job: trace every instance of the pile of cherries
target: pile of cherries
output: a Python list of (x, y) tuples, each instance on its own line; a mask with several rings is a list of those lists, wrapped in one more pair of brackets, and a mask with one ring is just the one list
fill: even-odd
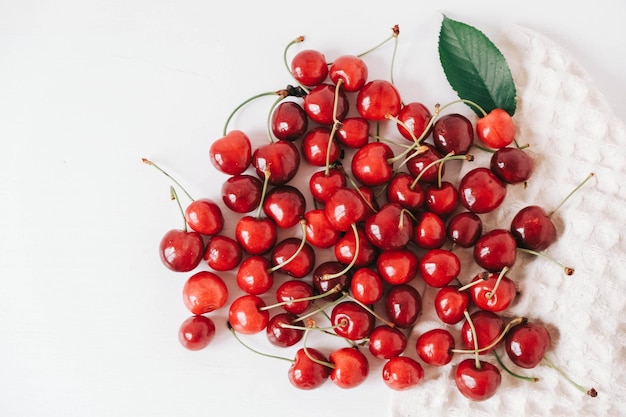
[[(465, 99), (431, 109), (419, 102), (405, 102), (393, 81), (369, 78), (364, 55), (342, 55), (330, 63), (319, 50), (301, 49), (286, 67), (297, 84), (271, 93), (277, 97), (268, 115), (268, 142), (254, 147), (245, 131), (224, 127), (224, 135), (210, 144), (209, 155), (213, 167), (227, 176), (220, 191), (223, 205), (209, 198), (193, 199), (184, 209), (173, 186), (172, 193), (184, 216), (184, 228), (167, 231), (159, 245), (161, 260), (172, 271), (191, 274), (183, 285), (183, 300), (192, 315), (180, 325), (179, 340), (188, 350), (201, 350), (210, 344), (217, 330), (210, 314), (219, 309), (228, 309), (228, 328), (239, 342), (246, 344), (242, 336), (265, 332), (270, 345), (283, 348), (296, 347), (288, 373), (289, 381), (299, 389), (314, 389), (329, 379), (341, 388), (355, 388), (368, 377), (371, 361), (382, 360), (382, 379), (393, 390), (404, 390), (421, 383), (425, 367), (451, 364), (454, 354), (467, 356), (454, 364), (454, 380), (461, 394), (474, 401), (490, 398), (501, 384), (501, 369), (524, 379), (506, 366), (495, 350), (503, 345), (509, 361), (521, 368), (532, 368), (542, 363), (554, 366), (544, 355), (552, 346), (547, 327), (523, 317), (506, 317), (507, 310), (519, 295), (516, 282), (508, 275), (520, 252), (539, 255), (557, 240), (557, 231), (550, 213), (535, 205), (522, 208), (506, 227), (484, 230), (481, 216), (495, 211), (504, 201), (510, 186), (523, 186), (533, 173), (533, 160), (515, 140), (516, 126), (510, 114), (496, 108), (473, 120), (459, 113), (445, 112), (449, 106), (460, 102), (481, 108)], [(422, 314), (423, 291), (434, 291), (434, 308), (441, 325), (418, 335), (414, 346), (408, 346), (409, 335)], [(471, 152), (491, 152), (490, 165), (474, 167), (455, 180), (445, 175), (448, 164), (463, 164), (473, 160)], [(346, 342), (328, 354), (309, 345), (306, 337), (315, 330)], [(474, 265), (463, 265), (458, 251), (471, 251)], [(224, 234), (225, 221), (236, 221), (233, 236)], [(230, 295), (228, 279), (235, 279), (239, 293)], [(308, 190), (296, 187), (294, 179), (308, 184)], [(494, 361), (486, 360), (487, 353), (494, 353)], [(158, 165), (143, 159), (168, 176)], [(467, 279), (467, 271), (480, 271)], [(397, 25), (390, 39), (397, 39)]]

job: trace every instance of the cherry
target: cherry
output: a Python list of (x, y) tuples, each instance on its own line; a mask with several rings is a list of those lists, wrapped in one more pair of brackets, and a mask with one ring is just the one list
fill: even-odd
[(517, 252), (517, 245), (514, 235), (507, 230), (503, 229), (493, 229), (480, 237), (476, 242), (473, 249), (473, 257), (475, 262), (484, 269), (490, 272), (497, 272), (503, 269), (512, 267), (516, 260)]
[(238, 266), (242, 259), (243, 253), (241, 248), (237, 241), (225, 235), (214, 235), (208, 242), (204, 255), (204, 260), (207, 262), (208, 266), (217, 271), (229, 271)]
[[(505, 328), (505, 324), (503, 318), (497, 314), (493, 312), (485, 310), (478, 310), (468, 316), (470, 317), (463, 322), (461, 329), (461, 338), (467, 349), (480, 349), (480, 354), (484, 354), (492, 351), (494, 347), (489, 347), (499, 339)], [(473, 343), (476, 339), (476, 345)]]
[(454, 373), (454, 377), (456, 385), (460, 393), (467, 398), (474, 401), (483, 401), (493, 396), (501, 384), (501, 374), (498, 368), (494, 365), (488, 362), (482, 361), (477, 361), (468, 358), (460, 362), (456, 367)]
[(551, 347), (552, 340), (549, 331), (542, 323), (528, 321), (512, 327), (507, 334), (505, 338), (505, 349), (510, 360), (518, 366), (529, 369), (535, 367), (543, 360), (546, 353)]
[(466, 291), (459, 291), (460, 287), (457, 285), (447, 285), (438, 290), (434, 299), (434, 307), (437, 315), (442, 322), (451, 325), (459, 323), (464, 317), (464, 311), (468, 308), (470, 297)]
[(368, 143), (369, 139), (370, 124), (368, 120), (362, 117), (357, 116), (353, 117), (347, 117), (342, 120), (340, 125), (336, 131), (335, 137), (339, 143), (351, 148), (359, 148)]
[(405, 350), (408, 342), (406, 334), (401, 330), (386, 324), (381, 324), (373, 329), (370, 334), (368, 340), (368, 349), (373, 356), (380, 359), (389, 359), (401, 355)]
[(286, 100), (277, 105), (272, 114), (270, 122), (272, 132), (275, 138), (279, 140), (286, 140), (293, 141), (301, 137), (307, 131), (308, 123), (308, 117), (301, 105), (294, 101)]
[(516, 283), (505, 275), (508, 269), (506, 268), (498, 273), (493, 273), (479, 274), (474, 277), (471, 284), (470, 293), (472, 301), (479, 308), (497, 313), (506, 310), (513, 302), (517, 294)]
[(208, 271), (199, 271), (188, 278), (185, 282), (183, 288), (183, 303), (192, 314), (197, 315), (208, 313), (223, 307), (226, 303), (228, 298), (229, 292), (224, 280), (215, 273)]
[(483, 167), (477, 167), (467, 172), (462, 178), (458, 187), (459, 193), (459, 199), (461, 203), (466, 209), (475, 213), (487, 213), (492, 211), (501, 205), (506, 195), (506, 184), (495, 175), (489, 168)]
[(517, 147), (503, 147), (494, 152), (490, 160), (490, 168), (496, 176), (506, 183), (511, 184), (525, 183), (531, 176), (534, 170), (534, 161), (528, 153)]
[(364, 86), (367, 80), (368, 74), (368, 67), (363, 59), (354, 55), (343, 55), (334, 60), (329, 69), (329, 78), (337, 85), (341, 79), (341, 88), (347, 92), (356, 92)]
[[(349, 271), (347, 271), (344, 265), (335, 261), (327, 261), (320, 264), (314, 269), (313, 276), (313, 285), (317, 292), (317, 293), (322, 294), (326, 293), (337, 287), (341, 290), (349, 288), (351, 276)], [(331, 300), (335, 300), (341, 297), (341, 291), (336, 291), (338, 292), (326, 296), (325, 298)]]
[(236, 277), (236, 282), (240, 289), (249, 294), (260, 295), (265, 293), (272, 287), (274, 280), (270, 261), (265, 257), (258, 255), (253, 255), (243, 260), (238, 269)]
[(424, 371), (422, 366), (415, 360), (406, 356), (398, 356), (389, 359), (383, 366), (382, 374), (382, 378), (385, 384), (391, 389), (398, 391), (406, 390), (419, 384), (424, 379)]
[(261, 180), (254, 176), (246, 174), (230, 176), (223, 184), (221, 190), (222, 200), (229, 209), (236, 213), (247, 213), (257, 208), (261, 201), (263, 184)]
[(393, 151), (390, 146), (382, 142), (370, 142), (357, 149), (351, 160), (351, 171), (354, 178), (364, 185), (372, 187), (382, 185), (388, 182), (394, 173), (392, 159), (394, 156)]
[(413, 242), (423, 249), (430, 249), (441, 248), (445, 242), (447, 237), (446, 226), (442, 218), (434, 212), (426, 211), (419, 214), (414, 229), (413, 238)]
[(354, 299), (363, 304), (368, 305), (376, 303), (381, 300), (384, 294), (384, 287), (383, 280), (375, 269), (367, 267), (361, 267), (354, 271), (350, 283), (350, 293)]
[(243, 334), (255, 334), (264, 330), (269, 322), (269, 311), (261, 309), (266, 306), (265, 301), (256, 295), (250, 294), (245, 294), (236, 298), (230, 305), (228, 313), (228, 322), (231, 328), (236, 332)]
[(415, 177), (419, 177), (421, 182), (430, 183), (437, 183), (440, 177), (439, 170), (441, 164), (441, 175), (445, 174), (445, 164), (442, 162), (436, 163), (442, 160), (443, 156), (432, 144), (427, 143), (423, 143), (419, 153), (415, 154), (409, 155), (405, 162), (408, 172)]
[[(362, 226), (356, 226), (356, 233), (346, 232), (334, 246), (334, 253), (337, 260), (344, 264), (351, 264), (355, 267), (362, 267), (370, 265), (375, 261), (379, 251), (371, 242), (367, 237), (365, 232)], [(358, 246), (357, 244), (358, 237)]]
[(357, 110), (361, 117), (371, 121), (381, 121), (386, 119), (390, 116), (397, 116), (402, 106), (401, 96), (395, 86), (387, 80), (378, 79), (367, 82), (359, 91), (357, 95), (356, 102)]
[(360, 195), (356, 190), (345, 187), (334, 190), (327, 200), (324, 208), (327, 219), (336, 231), (344, 232), (351, 228), (352, 224), (358, 223), (365, 219), (367, 213), (366, 208), (366, 204)]
[(474, 143), (474, 128), (470, 120), (466, 117), (457, 113), (453, 113), (439, 117), (433, 126), (432, 132), (433, 142), (438, 151), (443, 154), (447, 154), (451, 152), (457, 155), (462, 155), (467, 154)]
[(442, 366), (450, 363), (453, 357), (453, 350), (455, 347), (455, 341), (453, 336), (448, 330), (442, 329), (432, 329), (421, 334), (416, 341), (416, 350), (419, 357), (426, 363), (433, 366)]
[(309, 390), (320, 387), (330, 376), (331, 369), (324, 363), (328, 361), (326, 357), (318, 350), (310, 347), (304, 347), (297, 350), (294, 360), (288, 371), (288, 378), (291, 384), (298, 389)]
[(263, 201), (263, 211), (267, 217), (273, 220), (278, 228), (286, 229), (296, 225), (302, 220), (306, 209), (306, 200), (302, 192), (296, 187), (289, 185), (281, 185), (275, 187), (268, 191)]
[(425, 189), (425, 203), (428, 210), (442, 217), (445, 217), (452, 213), (456, 208), (459, 199), (456, 187), (450, 181), (442, 181), (440, 185), (428, 184)]
[(300, 154), (296, 146), (291, 141), (285, 140), (281, 140), (257, 147), (252, 156), (252, 163), (260, 179), (264, 179), (267, 173), (269, 173), (269, 184), (276, 185), (280, 185), (285, 184), (295, 177), (300, 164)]
[(210, 161), (217, 170), (228, 175), (236, 175), (241, 174), (248, 169), (251, 163), (251, 156), (252, 148), (250, 139), (242, 130), (232, 130), (222, 137), (216, 140), (210, 145), (209, 152)]
[(305, 86), (315, 86), (323, 82), (328, 77), (328, 66), (324, 54), (319, 51), (310, 49), (306, 49), (299, 52), (292, 58), (291, 65), (291, 71), (294, 78), (301, 84)]
[(360, 385), (366, 380), (369, 373), (369, 365), (367, 357), (359, 350), (353, 347), (344, 347), (336, 350), (331, 353), (328, 360), (334, 365), (330, 375), (331, 381), (340, 388), (347, 389), (351, 389)]
[(182, 346), (189, 350), (194, 351), (202, 350), (211, 343), (215, 336), (216, 330), (215, 325), (212, 319), (206, 316), (200, 315), (193, 315), (182, 322), (178, 331), (178, 339)]
[(293, 346), (304, 338), (305, 330), (284, 326), (287, 325), (291, 325), (298, 320), (298, 316), (294, 314), (286, 312), (280, 313), (273, 316), (269, 321), (266, 328), (266, 335), (270, 343), (279, 347), (288, 347)]
[(414, 325), (421, 314), (422, 310), (422, 301), (421, 296), (417, 290), (412, 286), (408, 284), (399, 284), (390, 288), (385, 298), (385, 309), (388, 317), (397, 327), (404, 328), (408, 328)]
[(481, 218), (477, 214), (467, 211), (456, 213), (449, 221), (446, 228), (446, 232), (447, 236), (454, 244), (464, 248), (471, 248), (482, 235), (483, 225)]
[(261, 255), (269, 252), (276, 242), (277, 238), (277, 228), (275, 222), (271, 219), (267, 217), (256, 217), (247, 215), (240, 218), (237, 222), (235, 228), (235, 236), (237, 241), (244, 251), (252, 255)]
[(495, 108), (487, 114), (476, 121), (476, 133), (479, 139), (488, 147), (495, 149), (499, 149), (507, 146), (514, 141), (516, 132), (516, 127), (511, 115), (501, 108)]
[(308, 243), (317, 248), (327, 248), (331, 247), (337, 243), (341, 237), (341, 232), (337, 230), (326, 215), (325, 209), (313, 209), (306, 212), (304, 216), (306, 223), (306, 238)]
[(413, 226), (411, 218), (405, 209), (400, 204), (387, 202), (383, 205), (378, 212), (368, 217), (365, 222), (365, 232), (369, 241), (378, 248), (384, 251), (404, 248), (412, 238), (413, 234)]
[(349, 110), (349, 102), (345, 92), (334, 85), (323, 83), (314, 87), (304, 98), (303, 107), (309, 118), (316, 123), (326, 126), (331, 125), (336, 121), (340, 121), (345, 118)]
[(315, 294), (315, 290), (312, 285), (304, 281), (298, 280), (289, 280), (282, 283), (276, 290), (276, 298), (279, 303), (283, 303), (282, 308), (287, 312), (295, 314), (301, 314), (309, 308), (311, 301), (305, 299), (311, 297)]
[(160, 242), (159, 247), (159, 252), (160, 258), (164, 265), (171, 270), (177, 272), (187, 272), (196, 268), (202, 259), (204, 251), (204, 242), (200, 233), (193, 231), (188, 231), (185, 229), (172, 229), (165, 233)]
[(402, 137), (412, 142), (424, 137), (428, 134), (431, 126), (430, 125), (432, 115), (430, 111), (426, 106), (419, 102), (411, 102), (403, 105), (397, 116), (398, 121), (397, 128)]
[(419, 260), (417, 254), (413, 251), (407, 248), (402, 248), (398, 249), (386, 250), (380, 253), (376, 261), (376, 267), (379, 274), (384, 281), (393, 285), (406, 284), (413, 280), (417, 275), (419, 264)]
[(388, 202), (396, 203), (410, 211), (415, 212), (423, 206), (426, 198), (426, 194), (422, 186), (418, 183), (414, 183), (415, 178), (407, 172), (397, 172), (389, 181), (386, 194)]
[(305, 159), (310, 165), (317, 166), (326, 166), (328, 162), (331, 164), (337, 162), (340, 158), (341, 150), (337, 144), (330, 137), (331, 131), (332, 130), (325, 126), (319, 126), (307, 132), (302, 141), (302, 153)]
[[(271, 259), (274, 266), (283, 265), (277, 270), (280, 272), (296, 278), (302, 278), (311, 273), (315, 265), (316, 258), (316, 254), (312, 246), (299, 238), (293, 237), (287, 237), (276, 244), (271, 251)], [(291, 259), (294, 255), (296, 257)]]
[(431, 287), (440, 288), (446, 286), (460, 274), (461, 270), (461, 264), (460, 260), (456, 254), (450, 251), (441, 249), (430, 249), (422, 256), (419, 262), (419, 268), (420, 274), (425, 283)]
[(318, 171), (312, 174), (309, 179), (309, 190), (313, 198), (318, 202), (325, 203), (332, 192), (338, 188), (346, 187), (347, 183), (347, 179), (343, 170), (336, 168), (330, 168), (327, 170)]
[(355, 301), (347, 300), (337, 304), (332, 308), (331, 313), (330, 320), (336, 334), (349, 340), (361, 340), (369, 336), (374, 327), (375, 322), (374, 317), (368, 310)]

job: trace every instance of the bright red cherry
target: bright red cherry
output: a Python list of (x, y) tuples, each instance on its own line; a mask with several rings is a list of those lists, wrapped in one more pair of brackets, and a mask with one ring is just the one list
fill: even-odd
[(461, 114), (453, 113), (439, 117), (433, 127), (433, 142), (438, 151), (444, 154), (448, 154), (453, 151), (455, 155), (464, 155), (468, 153), (474, 142), (474, 128), (470, 120)]
[(422, 301), (421, 296), (417, 290), (412, 286), (408, 284), (399, 284), (390, 288), (385, 298), (385, 309), (388, 317), (398, 328), (408, 328), (414, 325), (421, 314), (422, 310)]
[(523, 208), (512, 218), (510, 230), (516, 241), (519, 247), (536, 251), (543, 251), (556, 241), (557, 237), (556, 227), (551, 218), (542, 207), (535, 205), (531, 205)]
[(199, 271), (191, 276), (185, 281), (182, 294), (184, 304), (192, 314), (197, 315), (208, 313), (223, 307), (226, 303), (228, 298), (229, 292), (225, 282), (221, 277), (214, 273), (209, 271)]
[(334, 365), (330, 375), (331, 381), (340, 388), (347, 389), (351, 389), (360, 385), (366, 380), (369, 373), (369, 363), (367, 358), (359, 349), (352, 347), (343, 347), (332, 352), (329, 357), (329, 361)]
[(507, 146), (514, 141), (516, 132), (516, 126), (511, 116), (504, 110), (499, 108), (495, 108), (486, 115), (480, 118), (476, 122), (476, 133), (480, 140), (488, 147), (495, 149), (499, 149)]
[(330, 320), (336, 334), (349, 340), (362, 340), (369, 336), (374, 327), (375, 322), (374, 317), (368, 310), (355, 301), (347, 300), (335, 305), (331, 311)]
[(231, 210), (236, 213), (248, 213), (257, 208), (261, 201), (263, 185), (262, 181), (257, 177), (246, 174), (230, 176), (223, 184), (221, 189), (222, 199), (225, 205)]
[(364, 267), (357, 269), (353, 274), (350, 283), (350, 293), (354, 299), (366, 305), (371, 305), (381, 300), (384, 294), (384, 282), (378, 273), (374, 268)]
[(360, 148), (369, 142), (370, 121), (362, 117), (356, 116), (354, 117), (347, 117), (342, 120), (340, 125), (336, 132), (335, 137), (339, 143), (351, 148)]
[(507, 354), (511, 361), (520, 367), (530, 369), (538, 365), (543, 359), (546, 353), (551, 347), (551, 337), (549, 332), (543, 324), (536, 322), (525, 322), (512, 327), (507, 334), (505, 340), (505, 347)]
[(311, 297), (315, 294), (315, 290), (312, 285), (302, 280), (297, 279), (283, 282), (276, 290), (276, 298), (278, 303), (283, 303), (282, 308), (287, 312), (295, 314), (300, 314), (304, 312), (309, 308), (311, 301), (302, 299)]
[[(344, 264), (351, 264), (355, 267), (362, 267), (370, 265), (375, 261), (379, 251), (371, 242), (367, 237), (365, 232), (362, 226), (358, 225), (356, 228), (356, 237), (354, 231), (349, 231), (344, 234), (334, 246), (334, 253), (337, 260)], [(358, 240), (358, 249), (357, 246), (357, 238)]]
[(211, 318), (201, 315), (194, 315), (184, 320), (181, 324), (178, 331), (178, 339), (182, 346), (189, 350), (194, 351), (202, 350), (209, 345), (214, 338), (216, 330), (214, 322)]
[(268, 339), (274, 346), (283, 347), (290, 347), (301, 341), (304, 335), (304, 330), (291, 327), (285, 327), (284, 324), (289, 325), (297, 324), (298, 316), (291, 313), (283, 312), (275, 315), (270, 319), (266, 328), (266, 335)]
[(224, 235), (216, 235), (211, 237), (207, 245), (204, 255), (204, 260), (207, 262), (208, 266), (217, 271), (229, 271), (238, 266), (241, 261), (243, 254), (241, 247), (236, 240)]
[(260, 218), (249, 215), (240, 218), (235, 227), (235, 238), (245, 252), (252, 255), (261, 255), (266, 253), (271, 250), (277, 239), (277, 228), (275, 223), (272, 219), (265, 217)]
[(263, 211), (267, 217), (272, 219), (278, 228), (287, 229), (299, 223), (303, 218), (306, 208), (306, 200), (304, 194), (296, 187), (289, 185), (281, 185), (275, 187), (268, 191), (263, 201)]
[(199, 232), (176, 229), (171, 229), (162, 238), (159, 245), (159, 256), (164, 265), (171, 270), (177, 272), (187, 272), (196, 268), (202, 259), (204, 252), (204, 242)]
[[(308, 347), (298, 349), (293, 362), (288, 371), (288, 378), (291, 384), (298, 389), (307, 390), (311, 390), (319, 387), (329, 378), (331, 371), (330, 367), (319, 362), (328, 363), (328, 359), (318, 350), (313, 348)], [(312, 361), (311, 357), (316, 359)]]
[(337, 243), (341, 237), (341, 232), (336, 229), (327, 216), (324, 207), (320, 209), (314, 209), (310, 210), (305, 213), (306, 227), (306, 238), (308, 243), (317, 248), (327, 248), (331, 247)]
[(387, 187), (387, 201), (389, 202), (396, 203), (412, 212), (419, 210), (424, 204), (426, 196), (424, 189), (419, 182), (415, 183), (415, 178), (407, 172), (397, 172), (390, 180)]
[(475, 262), (484, 269), (491, 272), (498, 272), (505, 268), (511, 268), (516, 261), (517, 253), (517, 243), (514, 236), (508, 230), (502, 229), (493, 229), (480, 237), (475, 244), (473, 250), (473, 257)]
[(324, 210), (329, 222), (335, 230), (342, 232), (348, 231), (354, 224), (360, 222), (365, 219), (367, 212), (366, 204), (357, 191), (351, 188), (344, 187), (335, 190), (329, 197), (326, 203)]
[(233, 330), (242, 334), (255, 334), (264, 330), (269, 322), (269, 311), (261, 309), (266, 306), (265, 302), (258, 296), (251, 294), (246, 294), (240, 296), (233, 301), (230, 305), (228, 313), (228, 321)]
[(270, 123), (272, 132), (276, 139), (293, 141), (301, 137), (307, 131), (308, 123), (308, 117), (301, 105), (294, 101), (287, 100), (280, 103), (274, 110), (272, 114)]
[(306, 49), (297, 53), (293, 58), (291, 62), (291, 71), (294, 78), (300, 83), (305, 86), (315, 86), (323, 82), (328, 77), (328, 66), (324, 54), (319, 51), (310, 49)]
[(403, 105), (397, 116), (398, 120), (402, 123), (397, 123), (397, 128), (402, 137), (412, 142), (421, 138), (423, 138), (430, 132), (425, 132), (432, 118), (432, 115), (430, 111), (426, 106), (419, 102), (411, 102)]
[(223, 137), (216, 140), (212, 143), (209, 149), (209, 155), (212, 165), (220, 172), (230, 175), (236, 175), (241, 174), (251, 165), (251, 156), (252, 148), (250, 139), (242, 130), (232, 130)]
[[(473, 324), (475, 330), (478, 349), (483, 349), (488, 347), (500, 337), (505, 328), (505, 324), (503, 318), (494, 312), (483, 310), (478, 310), (470, 314), (470, 319)], [(474, 341), (474, 334), (468, 320), (465, 320), (461, 328), (461, 338), (465, 348), (473, 350), (475, 348)], [(492, 351), (495, 346), (488, 349), (482, 350), (479, 354), (484, 354)]]
[(308, 131), (303, 138), (301, 143), (302, 147), (302, 154), (304, 158), (310, 165), (322, 167), (337, 162), (340, 158), (341, 154), (341, 150), (334, 140), (331, 141), (330, 135), (331, 129), (326, 126), (319, 126)]
[(252, 255), (242, 261), (237, 271), (236, 280), (238, 287), (245, 292), (249, 294), (260, 295), (266, 293), (273, 285), (274, 279), (270, 261), (265, 257), (258, 255)]
[(418, 255), (413, 251), (407, 248), (401, 248), (399, 249), (387, 250), (380, 253), (376, 261), (377, 270), (383, 280), (388, 283), (394, 285), (406, 284), (413, 280), (416, 276), (418, 271), (419, 263)]
[(428, 210), (437, 214), (442, 217), (445, 217), (452, 213), (457, 207), (458, 199), (459, 199), (456, 187), (450, 181), (442, 181), (441, 185), (429, 184), (425, 189), (425, 202)]
[(300, 154), (293, 142), (286, 140), (281, 140), (257, 147), (252, 156), (252, 163), (260, 179), (265, 179), (265, 172), (269, 172), (269, 184), (276, 185), (280, 185), (285, 184), (295, 177), (300, 164)]
[(280, 272), (296, 278), (302, 278), (310, 274), (315, 266), (316, 254), (312, 246), (306, 242), (302, 243), (302, 238), (288, 237), (278, 242), (272, 249), (271, 254), (272, 266), (283, 265), (277, 270)]
[(450, 363), (453, 357), (453, 350), (455, 347), (455, 341), (453, 336), (448, 330), (442, 329), (432, 329), (420, 335), (416, 341), (416, 350), (419, 357), (426, 363), (433, 366), (442, 366)]
[[(323, 83), (316, 86), (304, 97), (303, 107), (308, 116), (312, 121), (322, 125), (332, 125), (336, 120), (340, 121), (345, 118), (349, 110), (349, 102), (345, 92), (341, 88), (336, 95), (336, 85), (328, 84)], [(337, 97), (337, 103), (335, 103), (335, 97)]]
[(462, 178), (458, 187), (459, 195), (459, 199), (462, 205), (468, 210), (478, 214), (490, 212), (501, 205), (507, 193), (506, 184), (495, 175), (489, 168), (483, 167), (477, 167), (467, 172)]
[(441, 249), (430, 249), (422, 256), (419, 262), (419, 271), (422, 278), (430, 287), (440, 288), (446, 286), (460, 274), (461, 270), (461, 263), (459, 257), (453, 252)]
[(531, 176), (534, 170), (534, 160), (528, 153), (516, 147), (505, 147), (495, 151), (490, 160), (490, 168), (499, 179), (508, 184), (516, 184), (526, 182)]
[(346, 187), (347, 183), (347, 179), (343, 170), (336, 168), (330, 168), (327, 170), (316, 171), (309, 177), (309, 190), (313, 198), (318, 202), (325, 203), (332, 192), (338, 188)]
[(337, 85), (341, 79), (341, 88), (347, 92), (355, 92), (362, 88), (367, 81), (368, 73), (368, 67), (363, 59), (354, 55), (343, 55), (334, 60), (329, 69), (329, 78)]
[(390, 116), (397, 116), (402, 106), (401, 96), (395, 86), (390, 81), (379, 79), (367, 82), (359, 91), (356, 100), (356, 105), (358, 113), (364, 118), (371, 121), (381, 121), (385, 120)]
[(434, 303), (434, 307), (437, 315), (442, 322), (451, 325), (459, 323), (464, 317), (464, 311), (468, 308), (470, 297), (466, 291), (459, 291), (460, 287), (457, 285), (448, 285), (438, 290), (435, 296)]
[(517, 294), (515, 282), (502, 273), (507, 271), (503, 271), (499, 273), (486, 273), (486, 276), (479, 274), (474, 277), (472, 281), (475, 283), (469, 290), (473, 303), (479, 308), (497, 313), (506, 310), (513, 302)]
[(493, 396), (501, 384), (501, 374), (498, 368), (489, 362), (479, 361), (480, 367), (477, 367), (476, 360), (468, 358), (460, 362), (455, 368), (454, 377), (456, 385), (461, 394), (467, 398), (474, 401), (483, 401)]
[(186, 207), (184, 212), (186, 220), (190, 228), (197, 232), (207, 236), (212, 236), (222, 231), (225, 220), (221, 208), (213, 200), (206, 198), (194, 200)]
[(483, 225), (481, 218), (477, 214), (467, 211), (454, 215), (449, 221), (446, 228), (446, 232), (447, 236), (454, 244), (464, 248), (471, 248), (482, 235)]
[(365, 222), (365, 232), (369, 241), (378, 248), (384, 251), (399, 249), (404, 248), (413, 237), (413, 223), (411, 218), (404, 208), (396, 203), (387, 203), (382, 206), (378, 212), (368, 217)]
[(385, 384), (392, 390), (401, 391), (411, 388), (419, 384), (424, 379), (424, 371), (422, 366), (415, 360), (406, 356), (398, 356), (389, 359), (383, 366), (382, 374), (382, 378)]
[(362, 184), (368, 186), (373, 187), (385, 184), (390, 180), (394, 172), (393, 165), (391, 160), (394, 156), (393, 151), (390, 146), (382, 142), (369, 142), (358, 149), (353, 156), (351, 162), (351, 171), (356, 180)]
[(369, 336), (368, 345), (368, 349), (373, 356), (380, 359), (389, 359), (401, 355), (405, 350), (408, 342), (406, 334), (401, 330), (386, 324), (382, 324), (373, 329)]
[(420, 214), (414, 227), (413, 240), (420, 248), (427, 249), (433, 249), (442, 247), (446, 240), (447, 235), (446, 230), (446, 226), (442, 218), (438, 215), (429, 211), (425, 211)]

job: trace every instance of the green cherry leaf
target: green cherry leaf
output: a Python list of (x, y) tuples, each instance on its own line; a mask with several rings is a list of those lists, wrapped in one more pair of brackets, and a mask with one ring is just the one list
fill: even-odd
[[(512, 116), (516, 109), (516, 89), (510, 69), (504, 56), (496, 46), (484, 33), (472, 26), (449, 18), (444, 15), (439, 36), (438, 49), (440, 61), (449, 84), (462, 100), (467, 100), (475, 103), (488, 113), (495, 108), (501, 108)], [(483, 116), (482, 111), (474, 106), (470, 106), (479, 116)]]

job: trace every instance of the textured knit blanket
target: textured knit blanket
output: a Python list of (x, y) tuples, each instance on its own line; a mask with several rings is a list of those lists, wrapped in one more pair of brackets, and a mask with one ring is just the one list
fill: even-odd
[[(518, 143), (531, 145), (527, 150), (535, 162), (535, 172), (525, 188), (522, 184), (509, 186), (505, 202), (495, 213), (483, 217), (485, 229), (508, 228), (515, 213), (525, 205), (536, 204), (550, 211), (592, 171), (595, 175), (556, 212), (554, 219), (558, 232), (558, 239), (544, 254), (576, 269), (574, 275), (567, 277), (557, 265), (541, 257), (521, 254), (508, 276), (516, 281), (521, 294), (507, 313), (511, 317), (521, 315), (547, 324), (554, 344), (547, 355), (574, 380), (587, 387), (595, 387), (599, 393), (596, 399), (580, 393), (554, 370), (541, 364), (533, 370), (524, 370), (503, 359), (514, 371), (540, 378), (539, 382), (526, 382), (502, 372), (502, 385), (494, 397), (482, 402), (472, 402), (461, 396), (454, 385), (452, 368), (462, 357), (457, 355), (451, 364), (439, 368), (425, 367), (425, 378), (418, 387), (393, 394), (392, 413), (393, 417), (408, 416), (617, 416), (626, 415), (626, 236), (626, 126), (614, 113), (583, 67), (565, 50), (543, 35), (519, 26), (509, 27), (493, 39), (508, 60), (516, 83), (519, 99), (515, 120), (519, 128)], [(433, 313), (431, 295), (424, 298), (424, 315), (414, 330), (409, 345), (412, 349), (419, 333), (431, 328), (444, 326)], [(488, 156), (477, 153), (477, 160), (462, 169), (467, 171), (478, 164), (487, 164)], [(485, 359), (496, 362), (490, 354)]]

